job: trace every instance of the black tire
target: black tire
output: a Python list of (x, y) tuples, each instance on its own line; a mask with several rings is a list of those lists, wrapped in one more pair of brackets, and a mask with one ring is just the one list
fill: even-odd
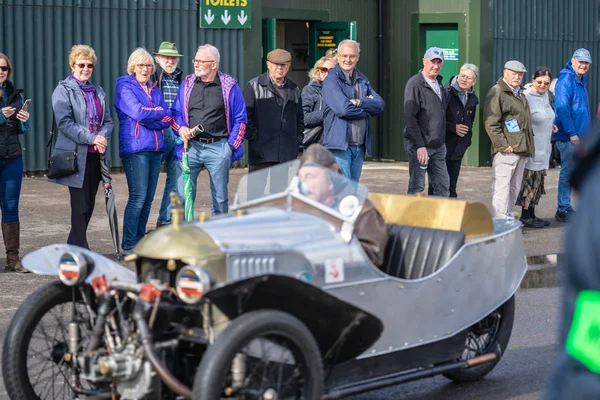
[[(72, 371), (65, 361), (64, 356), (68, 350), (68, 324), (71, 320), (73, 305), (73, 289), (64, 285), (59, 281), (54, 281), (40, 288), (28, 297), (16, 312), (9, 327), (4, 344), (2, 358), (3, 375), (5, 386), (11, 400), (23, 400), (72, 398), (72, 390), (67, 380)], [(75, 289), (77, 302), (76, 307), (80, 328), (81, 346), (84, 342), (85, 334), (91, 330), (88, 313), (82, 302), (79, 289)], [(81, 382), (83, 388), (90, 390), (91, 386), (86, 382)]]
[[(213, 344), (206, 351), (196, 373), (193, 390), (193, 399), (218, 400), (222, 398), (245, 399), (262, 399), (266, 390), (276, 390), (279, 399), (290, 399), (289, 395), (285, 395), (286, 389), (296, 392), (291, 398), (309, 400), (320, 399), (323, 393), (323, 370), (321, 356), (318, 346), (310, 331), (300, 320), (289, 314), (276, 310), (260, 310), (244, 314), (237, 318), (218, 336)], [(279, 355), (286, 354), (293, 355), (292, 366), (287, 366), (288, 362), (267, 361), (265, 368), (278, 368), (280, 374), (283, 368), (293, 368), (292, 377), (296, 380), (298, 371), (301, 375), (300, 382), (296, 382), (293, 390), (286, 385), (282, 388), (277, 386), (278, 390), (263, 386), (265, 376), (272, 376), (264, 369), (258, 374), (260, 361), (249, 361), (257, 359), (255, 352), (245, 359), (247, 369), (251, 370), (250, 374), (245, 374), (245, 387), (227, 397), (223, 395), (231, 377), (231, 365), (235, 356), (245, 350), (251, 353), (259, 348), (265, 352), (265, 342), (268, 346), (274, 342), (281, 348), (286, 349)], [(258, 376), (262, 377), (259, 389), (253, 386), (254, 379)], [(252, 350), (247, 350), (253, 343)]]
[[(496, 352), (497, 357), (494, 361), (474, 367), (456, 370), (443, 374), (446, 377), (456, 382), (470, 382), (479, 380), (493, 370), (500, 360), (506, 350), (512, 331), (515, 309), (515, 298), (513, 296), (488, 316), (476, 324), (469, 328), (469, 331), (465, 351), (461, 359), (464, 360), (487, 353)], [(484, 327), (489, 327), (493, 326), (494, 321), (498, 321), (494, 330), (495, 334), (490, 334), (490, 338), (484, 342), (482, 346), (475, 351), (470, 351), (470, 340), (472, 341), (474, 336), (483, 336), (478, 334), (484, 331)]]

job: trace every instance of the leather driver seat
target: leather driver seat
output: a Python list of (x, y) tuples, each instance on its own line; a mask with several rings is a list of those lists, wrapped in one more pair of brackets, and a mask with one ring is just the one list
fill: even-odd
[(386, 248), (385, 259), (381, 270), (390, 275), (403, 279), (418, 279), (432, 274), (449, 261), (452, 256), (461, 248), (465, 241), (465, 232), (425, 228), (402, 225), (388, 224), (389, 239)]

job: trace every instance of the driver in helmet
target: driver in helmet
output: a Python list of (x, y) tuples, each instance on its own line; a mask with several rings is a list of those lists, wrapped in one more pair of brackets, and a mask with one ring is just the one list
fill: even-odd
[[(350, 184), (336, 193), (335, 185), (327, 170), (320, 167), (328, 168), (341, 176), (341, 172), (332, 153), (320, 144), (313, 144), (306, 149), (301, 158), (301, 164), (298, 173), (302, 192), (309, 198), (329, 206), (336, 203), (340, 198), (343, 204), (345, 196), (354, 193), (354, 186), (350, 191)], [(387, 227), (383, 218), (370, 200), (366, 199), (354, 225), (354, 232), (366, 253), (374, 265), (381, 267), (383, 263), (388, 237)]]

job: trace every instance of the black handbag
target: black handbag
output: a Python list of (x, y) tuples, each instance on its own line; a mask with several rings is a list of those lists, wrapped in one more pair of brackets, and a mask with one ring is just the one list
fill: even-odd
[[(323, 124), (310, 128), (305, 128), (303, 134), (302, 147), (306, 148), (315, 143), (322, 144), (323, 140)], [(322, 108), (322, 96), (319, 101), (319, 112)]]
[(47, 176), (51, 179), (55, 179), (71, 175), (78, 172), (77, 157), (77, 151), (61, 151), (52, 155), (52, 142), (56, 126), (56, 122), (53, 114), (52, 126), (49, 139), (47, 143), (48, 153), (48, 165), (47, 163), (48, 172)]

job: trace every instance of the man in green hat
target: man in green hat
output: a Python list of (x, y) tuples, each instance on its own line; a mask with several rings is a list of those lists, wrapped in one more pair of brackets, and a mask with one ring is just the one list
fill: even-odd
[[(161, 90), (166, 103), (170, 108), (176, 97), (183, 75), (182, 71), (177, 66), (179, 59), (182, 55), (177, 50), (175, 43), (167, 42), (162, 42), (158, 51), (153, 53), (158, 64), (158, 66), (151, 79), (156, 82)], [(171, 223), (170, 210), (170, 193), (177, 190), (176, 183), (176, 161), (174, 156), (175, 141), (176, 137), (170, 128), (163, 131), (165, 148), (162, 159), (166, 164), (167, 177), (164, 191), (158, 218), (156, 225), (158, 227)]]

